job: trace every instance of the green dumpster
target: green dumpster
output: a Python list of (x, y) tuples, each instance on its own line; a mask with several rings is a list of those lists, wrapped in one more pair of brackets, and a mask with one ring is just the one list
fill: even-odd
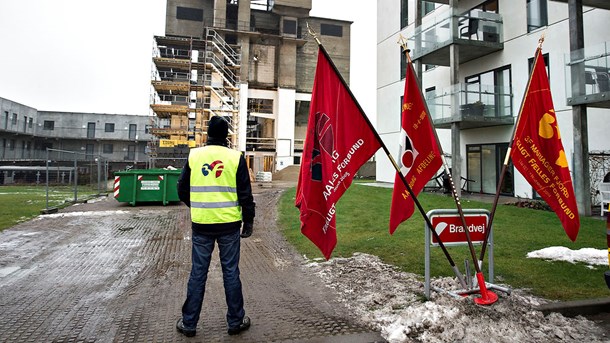
[(177, 190), (177, 183), (181, 170), (151, 169), (145, 170), (132, 170), (115, 172), (114, 189), (114, 196), (117, 201), (122, 202), (126, 202), (134, 206), (138, 203), (145, 202), (162, 202), (164, 206), (171, 202), (179, 201)]

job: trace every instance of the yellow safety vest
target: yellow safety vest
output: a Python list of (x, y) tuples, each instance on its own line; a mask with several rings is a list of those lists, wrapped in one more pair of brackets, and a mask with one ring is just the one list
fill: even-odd
[(191, 170), (190, 185), (191, 220), (195, 223), (204, 224), (231, 223), (242, 220), (241, 206), (239, 206), (236, 186), (236, 175), (241, 153), (223, 146), (210, 145), (204, 147), (191, 149), (188, 161)]

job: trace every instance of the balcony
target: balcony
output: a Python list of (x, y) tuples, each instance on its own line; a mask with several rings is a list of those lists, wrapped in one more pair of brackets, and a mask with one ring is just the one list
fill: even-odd
[[(433, 123), (436, 128), (451, 128), (452, 123), (460, 123), (460, 129), (482, 128), (503, 125), (513, 125), (514, 121), (512, 107), (512, 95), (509, 90), (506, 90), (502, 87), (466, 84), (459, 84), (453, 87), (449, 87), (441, 92), (431, 92), (426, 94), (426, 101)], [(460, 110), (456, 113), (452, 113), (451, 102), (454, 95), (457, 97), (457, 105)]]
[(602, 44), (574, 51), (564, 56), (565, 64), (565, 72), (567, 105), (571, 106), (582, 105), (586, 105), (589, 107), (606, 108), (610, 108), (610, 42), (606, 42)]
[(408, 41), (408, 45), (412, 50), (412, 59), (420, 61), (425, 64), (450, 66), (450, 47), (453, 43), (464, 47), (459, 49), (459, 64), (464, 63), (498, 51), (503, 50), (503, 31), (502, 18), (499, 14), (474, 10), (462, 15), (452, 15), (451, 9), (450, 9), (432, 18), (424, 24), (416, 28), (414, 33)]

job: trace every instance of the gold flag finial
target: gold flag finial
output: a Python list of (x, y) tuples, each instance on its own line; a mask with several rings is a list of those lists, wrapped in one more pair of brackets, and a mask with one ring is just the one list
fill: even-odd
[(544, 42), (546, 30), (542, 33), (542, 34), (538, 41), (538, 48), (541, 49), (542, 47), (543, 42)]
[(399, 40), (396, 42), (402, 47), (403, 51), (403, 52), (407, 52), (411, 51), (408, 49), (407, 43), (407, 39), (401, 34), (399, 34)]
[(317, 35), (317, 34), (311, 27), (307, 21), (306, 24), (308, 32), (314, 39), (318, 45), (321, 45), (321, 43), (318, 38)]

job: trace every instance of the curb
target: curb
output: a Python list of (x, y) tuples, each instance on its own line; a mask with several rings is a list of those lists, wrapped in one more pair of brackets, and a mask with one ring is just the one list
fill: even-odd
[(592, 315), (606, 312), (610, 313), (610, 297), (607, 298), (591, 299), (572, 301), (556, 303), (552, 303), (541, 306), (537, 309), (547, 315), (553, 312), (557, 312), (567, 317), (573, 317), (579, 315)]

